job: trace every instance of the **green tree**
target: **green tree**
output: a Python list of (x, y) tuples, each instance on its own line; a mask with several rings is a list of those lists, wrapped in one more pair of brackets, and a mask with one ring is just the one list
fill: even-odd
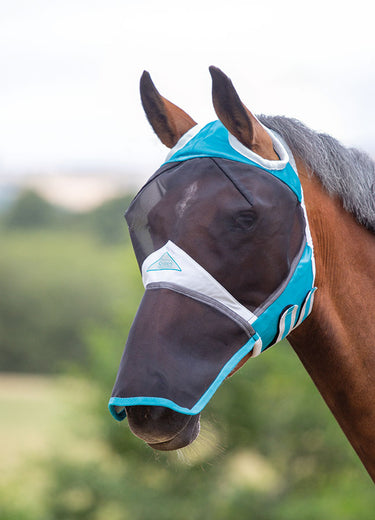
[(65, 216), (66, 212), (62, 209), (56, 207), (52, 205), (33, 191), (28, 190), (22, 192), (5, 214), (2, 219), (3, 224), (6, 228), (15, 230), (18, 229), (36, 229), (53, 227)]
[(68, 225), (73, 230), (92, 234), (100, 240), (104, 245), (121, 244), (123, 247), (128, 240), (127, 226), (124, 218), (124, 214), (130, 203), (133, 195), (128, 195), (112, 199), (93, 209), (85, 213), (72, 215)]
[[(104, 324), (110, 317), (114, 303), (126, 298), (126, 289), (121, 282), (123, 265), (126, 261), (124, 246), (128, 237), (123, 214), (130, 201), (130, 196), (111, 200), (87, 213), (79, 214), (68, 213), (51, 205), (32, 191), (23, 192), (2, 218), (2, 253), (0, 257), (0, 369), (4, 371), (47, 372), (57, 372), (67, 363), (85, 363), (87, 356), (84, 333), (90, 323)], [(122, 249), (112, 249), (121, 238)]]
[(39, 373), (60, 371), (67, 363), (85, 363), (87, 359), (87, 349), (84, 337), (87, 328), (95, 323), (104, 327), (113, 312), (113, 306), (127, 298), (126, 287), (121, 283), (126, 262), (126, 257), (122, 248), (105, 249), (92, 237), (70, 232), (22, 232), (18, 229), (17, 233), (2, 233), (2, 254), (0, 258), (0, 366), (2, 371), (34, 372)]

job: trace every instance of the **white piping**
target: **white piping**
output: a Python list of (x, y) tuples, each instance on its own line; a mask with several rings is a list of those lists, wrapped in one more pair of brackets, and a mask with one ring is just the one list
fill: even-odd
[(269, 160), (262, 157), (255, 153), (251, 150), (242, 144), (236, 137), (229, 133), (229, 144), (239, 153), (245, 157), (265, 168), (269, 170), (279, 170), (284, 169), (289, 161), (289, 156), (286, 149), (275, 135), (275, 134), (263, 125), (262, 126), (272, 138), (273, 144), (274, 149), (278, 156), (279, 156), (280, 160)]
[(200, 132), (205, 125), (199, 125), (197, 124), (189, 130), (184, 134), (182, 136), (178, 141), (173, 148), (171, 148), (165, 160), (166, 163), (175, 153), (181, 149), (194, 137)]

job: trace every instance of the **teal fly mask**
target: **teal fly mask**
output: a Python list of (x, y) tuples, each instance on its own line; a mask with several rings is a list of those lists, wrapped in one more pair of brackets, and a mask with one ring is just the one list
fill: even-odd
[[(241, 144), (218, 120), (203, 127), (192, 127), (170, 152), (164, 164), (138, 193), (127, 212), (126, 217), (145, 288), (145, 295), (138, 313), (148, 317), (140, 323), (138, 315), (129, 335), (109, 406), (112, 415), (119, 421), (126, 416), (125, 407), (139, 405), (162, 406), (183, 414), (194, 415), (201, 411), (224, 380), (246, 356), (256, 356), (285, 337), (309, 315), (313, 306), (315, 266), (312, 241), (303, 198), (302, 188), (291, 152), (279, 136), (267, 129), (279, 161), (265, 160)], [(225, 193), (230, 193), (246, 211), (261, 204), (276, 223), (273, 232), (266, 223), (266, 217), (258, 217), (257, 225), (260, 230), (254, 241), (259, 247), (252, 257), (251, 264), (241, 268), (238, 278), (246, 280), (246, 273), (253, 273), (254, 299), (242, 297), (240, 289), (232, 290), (227, 284), (216, 261), (210, 261), (208, 252), (224, 247), (225, 236), (231, 237), (230, 232), (210, 233), (210, 245), (199, 242), (202, 231), (199, 226), (192, 232), (189, 226), (192, 219), (197, 220), (198, 202), (203, 188), (211, 177), (222, 195), (210, 201), (209, 208), (226, 204)], [(267, 287), (260, 280), (269, 280), (277, 262), (275, 244), (279, 244), (277, 254), (285, 250), (282, 279), (274, 277)], [(237, 248), (228, 253), (229, 262), (233, 262), (232, 274), (241, 258), (241, 250)], [(220, 207), (215, 216), (213, 228), (225, 220), (226, 210)], [(266, 195), (272, 188), (276, 194), (274, 203), (268, 202)], [(268, 233), (270, 245), (266, 251), (261, 236)], [(180, 189), (181, 196), (173, 198), (180, 185), (185, 179), (190, 181)], [(277, 204), (284, 196), (289, 202), (278, 209)], [(164, 211), (168, 204), (174, 210), (169, 215)], [(293, 205), (293, 221), (289, 216)], [(289, 244), (294, 243), (293, 256)], [(203, 210), (201, 228), (205, 218)], [(175, 313), (180, 317), (172, 320)]]

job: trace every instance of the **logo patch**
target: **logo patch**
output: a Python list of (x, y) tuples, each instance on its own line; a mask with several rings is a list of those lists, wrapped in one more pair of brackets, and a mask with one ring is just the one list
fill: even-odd
[(165, 252), (158, 260), (151, 264), (149, 268), (148, 267), (147, 272), (152, 271), (171, 270), (182, 271), (182, 270), (177, 263), (168, 252)]

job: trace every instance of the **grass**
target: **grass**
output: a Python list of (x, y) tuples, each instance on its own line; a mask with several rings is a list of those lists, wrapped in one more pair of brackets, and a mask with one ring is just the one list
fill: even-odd
[(87, 451), (89, 444), (86, 435), (92, 432), (92, 418), (89, 412), (85, 413), (83, 422), (77, 410), (84, 410), (88, 395), (94, 391), (86, 381), (66, 376), (55, 376), (12, 374), (0, 374), (0, 415), (1, 419), (0, 440), (0, 462), (2, 474), (8, 473), (18, 469), (27, 459), (36, 458), (42, 458), (55, 452), (60, 455), (65, 449), (68, 455), (74, 451)]
[(57, 381), (52, 378), (42, 377), (11, 375), (7, 374), (0, 377), (0, 412), (2, 420), (2, 427), (0, 433), (0, 457), (3, 474), (16, 469), (26, 458), (43, 453), (46, 449), (49, 440), (53, 434), (53, 429), (57, 428), (61, 415), (62, 409), (55, 404), (59, 397)]
[(84, 413), (79, 418), (77, 410), (85, 410), (86, 397), (92, 390), (87, 383), (75, 378), (10, 374), (0, 374), (0, 415), (1, 419), (0, 440), (0, 511), (10, 509), (22, 498), (22, 504), (29, 506), (31, 510), (37, 511), (42, 502), (42, 497), (49, 482), (48, 467), (44, 462), (54, 457), (86, 461), (99, 456), (105, 452), (105, 448), (91, 433), (95, 430), (90, 412)]

